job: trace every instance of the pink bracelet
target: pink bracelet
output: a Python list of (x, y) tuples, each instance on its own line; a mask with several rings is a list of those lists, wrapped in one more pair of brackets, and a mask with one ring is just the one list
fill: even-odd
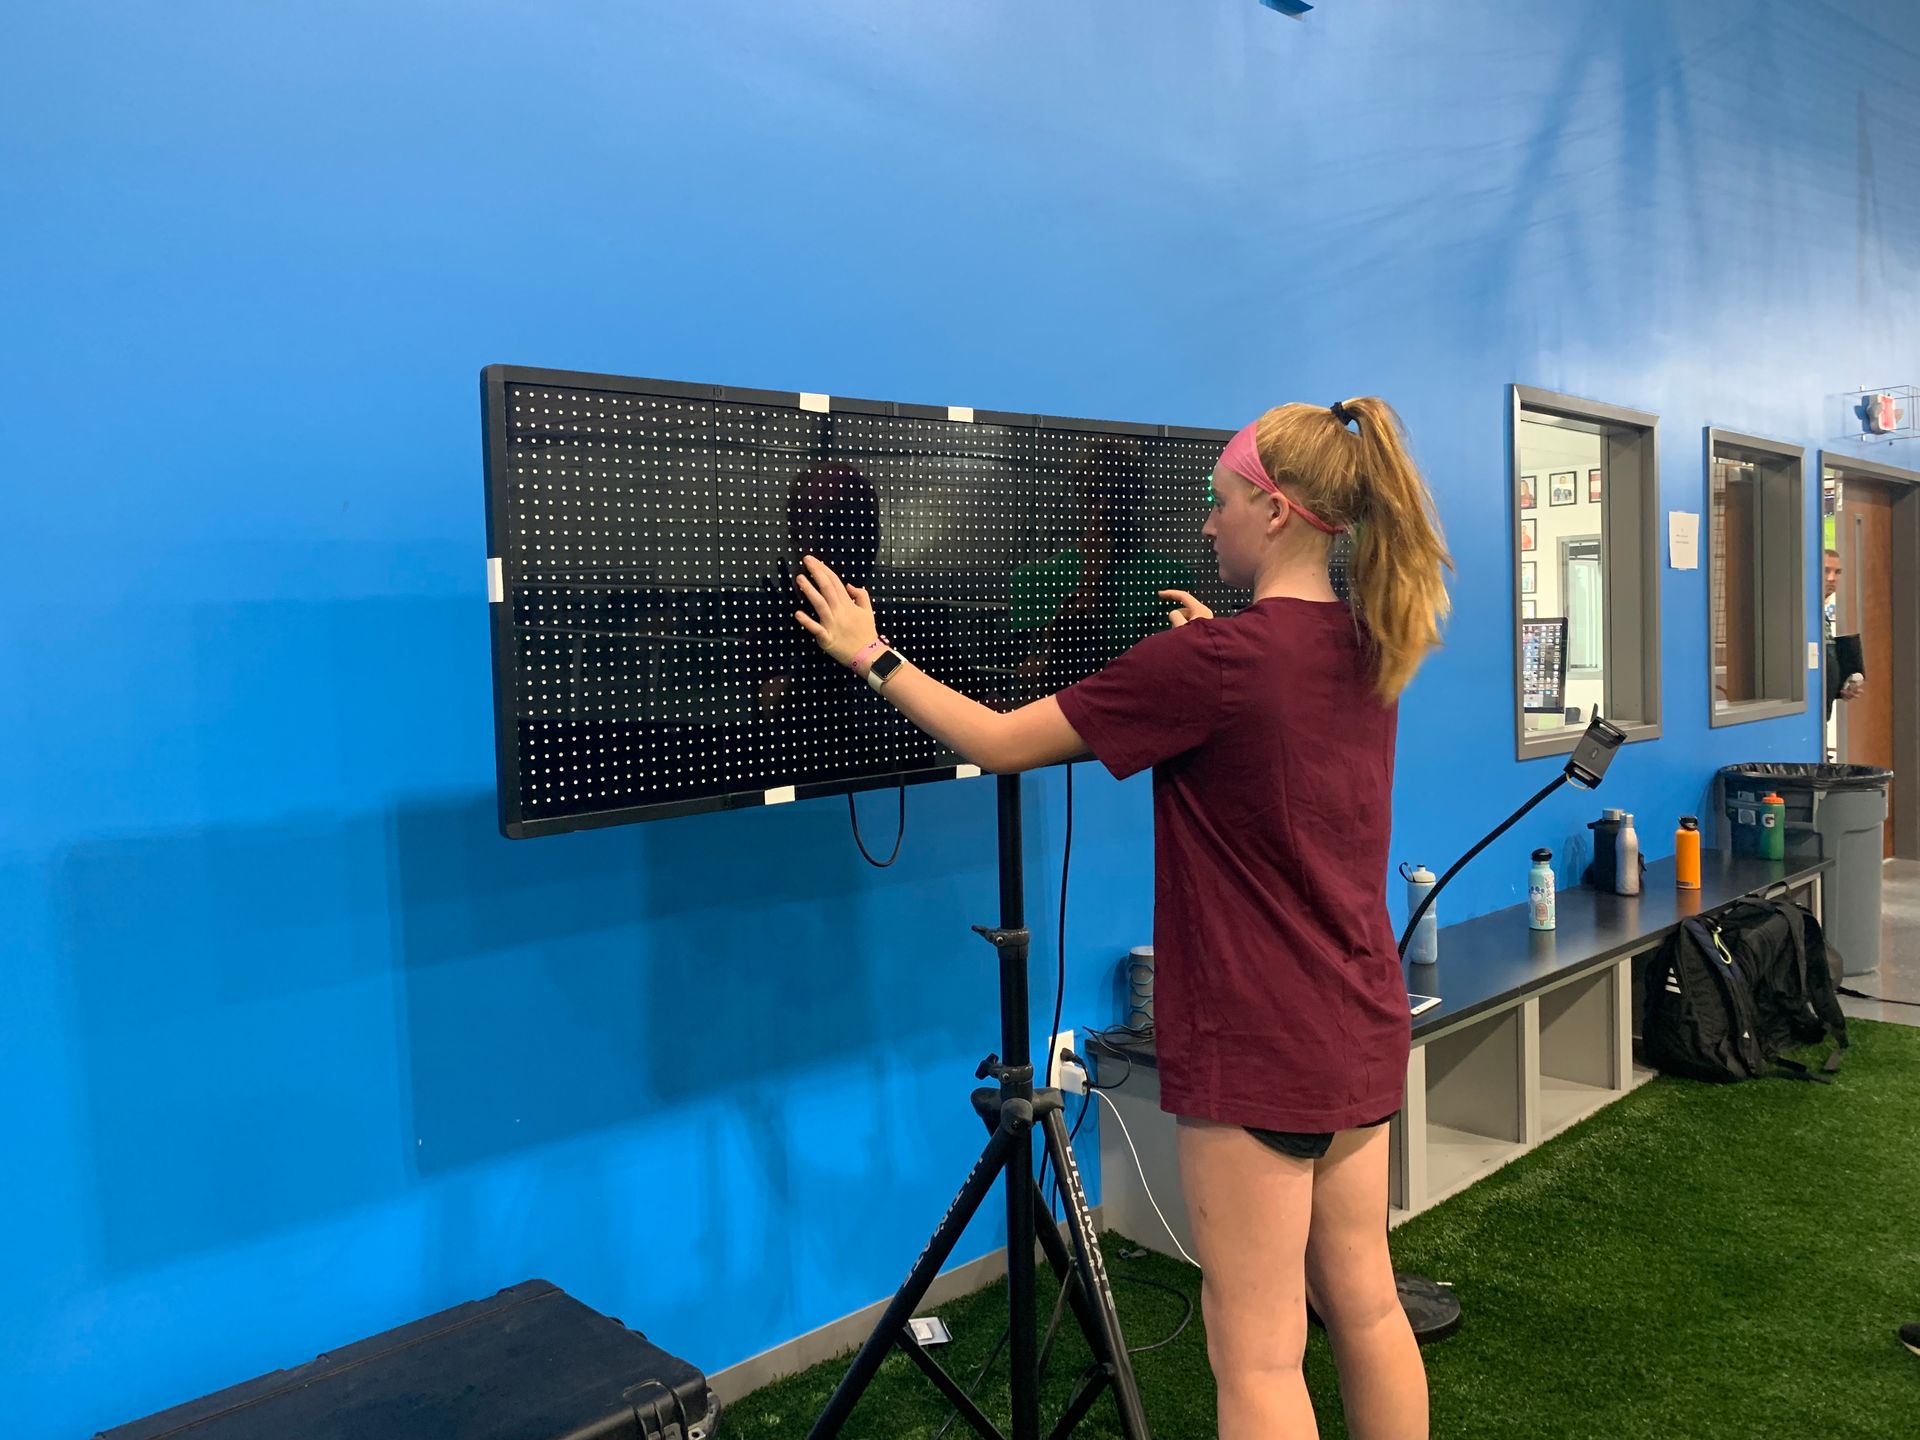
[(859, 674), (861, 664), (877, 652), (890, 647), (890, 642), (883, 636), (878, 638), (855, 657), (849, 664), (849, 668)]

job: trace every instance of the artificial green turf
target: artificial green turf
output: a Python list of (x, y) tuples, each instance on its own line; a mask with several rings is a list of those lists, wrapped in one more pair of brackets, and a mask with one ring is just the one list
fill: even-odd
[[(1608, 1437), (1612, 1440), (1895, 1440), (1920, 1436), (1920, 1363), (1896, 1341), (1897, 1324), (1920, 1316), (1920, 1029), (1852, 1021), (1853, 1048), (1833, 1086), (1769, 1080), (1720, 1087), (1659, 1078), (1393, 1233), (1397, 1266), (1454, 1284), (1466, 1321), (1455, 1337), (1425, 1350), (1435, 1437)], [(1198, 1313), (1178, 1341), (1135, 1360), (1153, 1433), (1167, 1440), (1212, 1435), (1213, 1390)], [(1108, 1234), (1105, 1247), (1130, 1345), (1163, 1338), (1180, 1318), (1180, 1301), (1130, 1280), (1144, 1275), (1197, 1297), (1198, 1272)], [(769, 1386), (731, 1406), (721, 1426), (724, 1440), (804, 1437), (846, 1366), (842, 1359)], [(890, 1357), (843, 1434), (897, 1440), (933, 1436), (951, 1411), (904, 1357)], [(1005, 1323), (1005, 1282), (939, 1309), (956, 1342), (935, 1352), (954, 1374), (970, 1379)], [(1344, 1437), (1330, 1352), (1316, 1331), (1305, 1362), (1324, 1437)], [(1057, 1414), (1088, 1352), (1069, 1323), (1046, 1377), (1047, 1414)], [(978, 1393), (984, 1410), (1005, 1426), (1006, 1372), (1003, 1358)], [(1112, 1403), (1103, 1398), (1076, 1434), (1118, 1437)], [(1050, 1309), (1055, 1289), (1042, 1267), (1041, 1303)]]

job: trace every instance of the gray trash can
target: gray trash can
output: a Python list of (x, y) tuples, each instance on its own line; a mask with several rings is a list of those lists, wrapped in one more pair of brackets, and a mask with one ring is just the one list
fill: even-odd
[(1823, 884), (1823, 929), (1828, 940), (1834, 980), (1869, 972), (1880, 965), (1882, 869), (1890, 771), (1873, 766), (1766, 762), (1725, 767), (1719, 773), (1734, 854), (1759, 854), (1758, 804), (1770, 789), (1786, 804), (1786, 853), (1790, 856), (1820, 855), (1835, 861)]

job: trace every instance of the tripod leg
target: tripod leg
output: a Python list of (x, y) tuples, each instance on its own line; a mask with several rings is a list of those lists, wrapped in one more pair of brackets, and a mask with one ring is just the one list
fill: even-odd
[(1062, 1184), (1080, 1280), (1085, 1288), (1082, 1304), (1075, 1304), (1095, 1354), (1108, 1368), (1124, 1435), (1130, 1440), (1150, 1440), (1150, 1432), (1104, 1263), (1092, 1222), (1081, 1177), (1061, 1111), (1053, 1109), (1043, 1115), (1041, 1121), (1048, 1148)]
[(1094, 1352), (1095, 1361), (1104, 1367), (1108, 1358), (1101, 1348), (1101, 1331), (1067, 1242), (1053, 1223), (1046, 1193), (1036, 1185), (1036, 1226), (1040, 1243), (1082, 1330)]
[[(1030, 1155), (1030, 1122), (1010, 1103), (949, 1210), (810, 1431), (808, 1440), (825, 1440), (838, 1435), (852, 1409), (875, 1376), (890, 1347), (900, 1342), (909, 1321), (974, 1215), (1016, 1150)], [(1028, 1192), (1032, 1189), (1029, 1160)]]
[[(1068, 1407), (1052, 1432), (1053, 1440), (1067, 1436), (1089, 1412), (1116, 1372), (1109, 1352), (1105, 1349), (1104, 1326), (1082, 1280), (1082, 1274), (1057, 1226), (1053, 1224), (1045, 1191), (1038, 1193), (1038, 1231), (1040, 1242), (1071, 1306), (1094, 1359), (1093, 1370), (1081, 1380), (1070, 1397)], [(1131, 1364), (1129, 1356), (1122, 1362)]]
[(901, 1349), (922, 1371), (963, 1418), (983, 1437), (996, 1437), (999, 1433), (991, 1421), (966, 1392), (926, 1351), (910, 1334), (900, 1340)]
[(1081, 1385), (1075, 1392), (1052, 1433), (1049, 1440), (1065, 1440), (1092, 1409), (1100, 1392), (1100, 1385), (1090, 1381)]
[(1038, 1347), (1034, 1248), (1026, 1239), (1035, 1233), (1037, 1187), (1034, 1174), (1030, 1128), (1006, 1158), (1006, 1208), (1010, 1241), (1019, 1238), (1008, 1246), (1010, 1400), (1012, 1440), (1039, 1440)]

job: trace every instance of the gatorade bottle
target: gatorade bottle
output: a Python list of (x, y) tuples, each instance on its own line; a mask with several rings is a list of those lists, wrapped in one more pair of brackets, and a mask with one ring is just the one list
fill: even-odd
[(1701, 839), (1696, 816), (1681, 817), (1675, 838), (1676, 874), (1677, 889), (1699, 891), (1701, 884)]
[(1760, 821), (1762, 829), (1761, 844), (1761, 858), (1772, 860), (1783, 860), (1786, 822), (1784, 799), (1771, 791), (1762, 798)]

